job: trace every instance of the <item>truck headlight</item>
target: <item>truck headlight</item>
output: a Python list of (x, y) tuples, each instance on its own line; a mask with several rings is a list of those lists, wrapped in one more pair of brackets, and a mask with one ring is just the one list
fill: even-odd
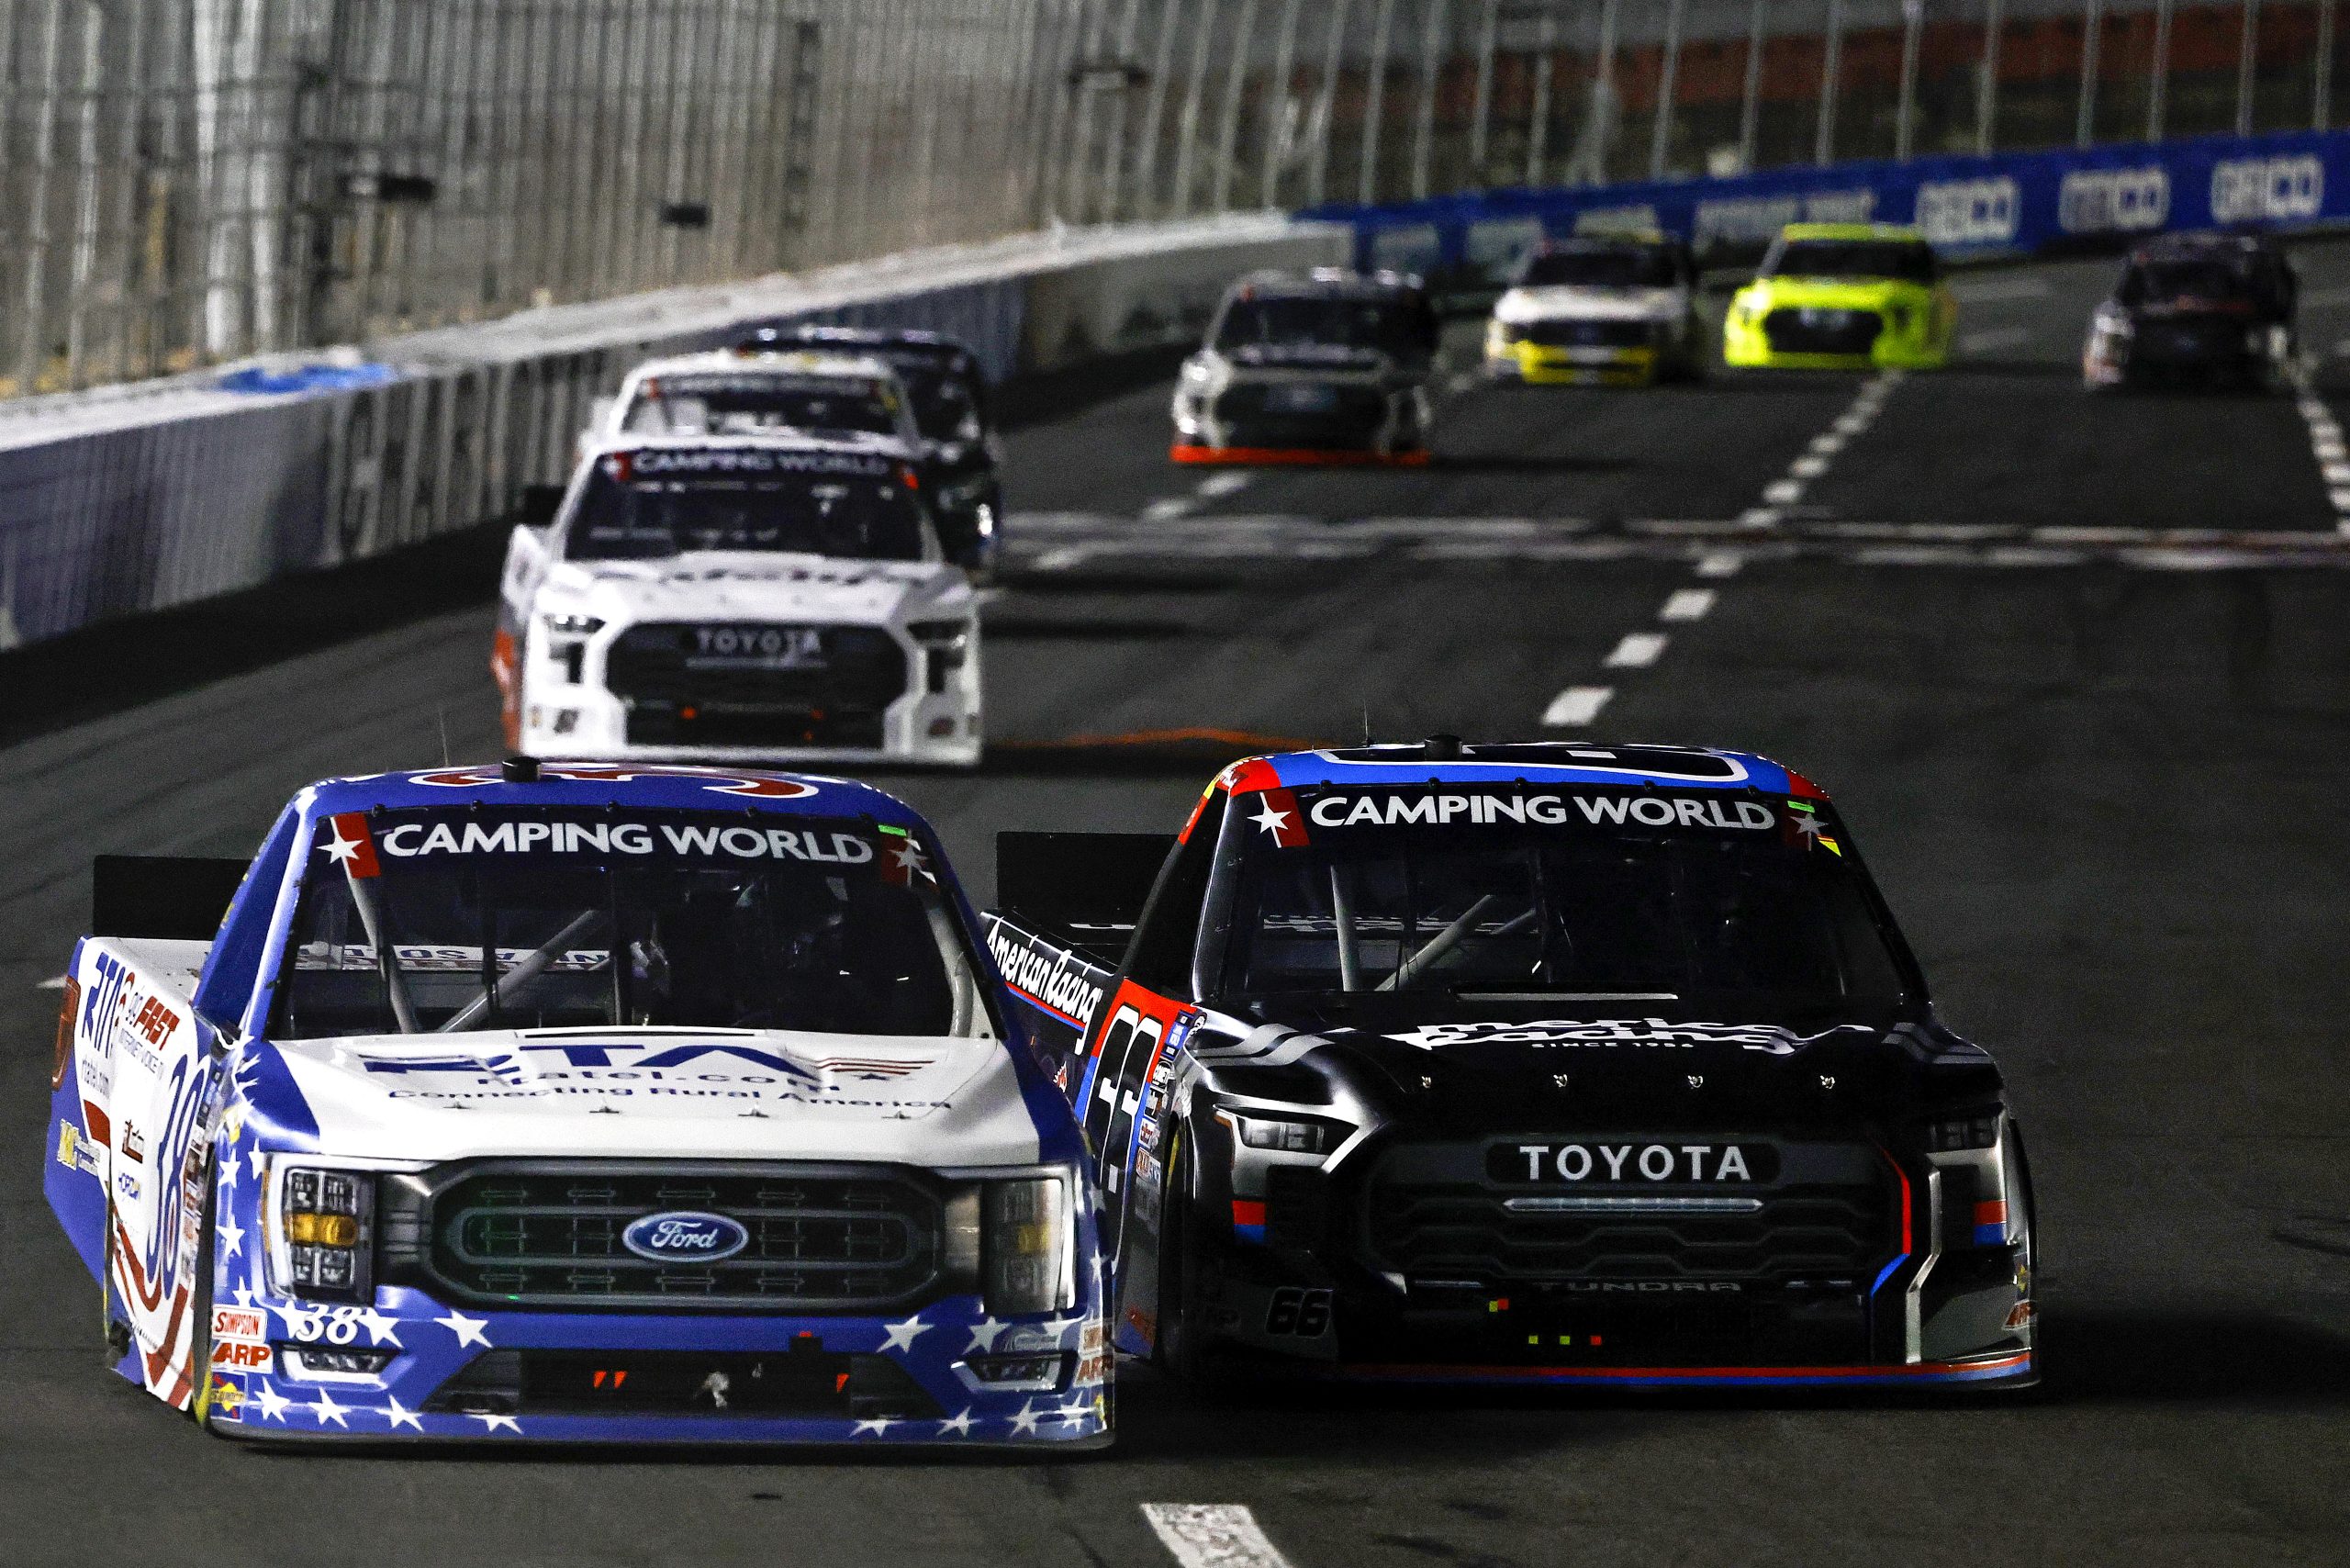
[(605, 622), (599, 617), (579, 613), (547, 613), (542, 619), (549, 631), (557, 634), (581, 636), (591, 635), (603, 628)]
[(1495, 320), (1489, 325), (1489, 341), (1496, 346), (1513, 344), (1522, 341), (1527, 334), (1524, 325)]
[(1944, 1118), (1929, 1124), (1927, 1143), (1930, 1149), (1937, 1153), (1991, 1148), (1998, 1142), (2000, 1120), (2000, 1114), (1995, 1111), (1957, 1117)]
[(981, 1243), (985, 1310), (995, 1316), (1058, 1311), (1072, 1304), (1075, 1270), (1073, 1266), (1075, 1180), (1070, 1174), (989, 1182), (984, 1192)]
[(935, 620), (909, 622), (907, 632), (924, 651), (925, 689), (930, 694), (942, 694), (946, 690), (950, 678), (963, 667), (968, 657), (972, 628), (970, 622), (959, 620)]
[(279, 1181), (274, 1231), (284, 1273), (280, 1282), (291, 1294), (311, 1298), (364, 1302), (372, 1300), (373, 1177), (361, 1171), (298, 1168), (285, 1169)]
[(1332, 1127), (1323, 1122), (1237, 1114), (1228, 1117), (1242, 1144), (1248, 1148), (1312, 1155), (1326, 1154), (1331, 1143)]

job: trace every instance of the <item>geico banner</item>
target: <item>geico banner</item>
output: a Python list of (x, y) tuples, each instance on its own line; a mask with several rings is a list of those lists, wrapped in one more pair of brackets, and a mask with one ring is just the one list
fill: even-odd
[(1385, 207), (1314, 208), (1303, 216), (1349, 222), (1355, 229), (1358, 264), (1410, 267), (1455, 286), (1497, 284), (1528, 250), (1550, 238), (1631, 230), (1675, 234), (1718, 262), (1749, 259), (1786, 224), (1802, 221), (1875, 221), (1916, 226), (1938, 248), (1953, 254), (2041, 252), (2071, 244), (2091, 245), (2167, 230), (2225, 227), (2293, 227), (2350, 219), (2350, 130), (2198, 139), (2170, 142), (1768, 170), (1740, 176), (1548, 190), (1509, 190)]

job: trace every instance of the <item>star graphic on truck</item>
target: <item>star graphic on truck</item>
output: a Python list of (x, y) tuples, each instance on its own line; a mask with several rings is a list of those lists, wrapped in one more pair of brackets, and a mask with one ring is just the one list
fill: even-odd
[(1278, 838), (1290, 825), (1290, 813), (1276, 809), (1269, 798), (1262, 802), (1262, 809), (1250, 819), (1264, 830)]

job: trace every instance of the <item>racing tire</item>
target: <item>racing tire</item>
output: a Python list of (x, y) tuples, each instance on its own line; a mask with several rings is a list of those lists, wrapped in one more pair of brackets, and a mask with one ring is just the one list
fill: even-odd
[(199, 1429), (210, 1434), (214, 1429), (210, 1420), (212, 1397), (212, 1312), (215, 1267), (214, 1200), (214, 1167), (207, 1161), (203, 1189), (205, 1195), (199, 1219), (199, 1238), (190, 1305), (189, 1352), (192, 1387), (186, 1414)]
[(100, 1322), (105, 1370), (114, 1372), (132, 1349), (130, 1326), (114, 1314), (112, 1290), (115, 1218), (110, 1194), (102, 1217), (102, 1258), (100, 1278)]
[(1207, 1351), (1203, 1326), (1207, 1318), (1199, 1292), (1201, 1273), (1190, 1238), (1195, 1220), (1192, 1201), (1195, 1170), (1190, 1138), (1179, 1130), (1174, 1158), (1169, 1161), (1165, 1215), (1159, 1242), (1158, 1316), (1153, 1358), (1163, 1370), (1195, 1391), (1214, 1395), (1229, 1387), (1228, 1379)]

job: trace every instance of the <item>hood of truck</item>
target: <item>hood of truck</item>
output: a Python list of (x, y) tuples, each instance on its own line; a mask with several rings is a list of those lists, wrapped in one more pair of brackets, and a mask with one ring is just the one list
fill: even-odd
[(962, 570), (943, 563), (844, 560), (809, 554), (698, 551), (655, 561), (564, 561), (552, 567), (538, 597), (541, 611), (590, 614), (612, 625), (649, 622), (778, 621), (883, 625), (925, 616), (953, 617), (969, 614), (973, 596)]
[[(1910, 1117), (1954, 1099), (1998, 1092), (1999, 1078), (1989, 1056), (1919, 1009), (1859, 1009), (1831, 1015), (1685, 1010), (1654, 1002), (1490, 1002), (1440, 996), (1427, 999), (1360, 997), (1340, 1004), (1302, 1003), (1259, 1011), (1301, 1036), (1281, 1053), (1294, 1060), (1276, 1070), (1309, 1100), (1315, 1092), (1294, 1070), (1343, 1086), (1331, 1098), (1374, 1104), (1386, 1118), (1433, 1132), (1468, 1137), (1505, 1130), (1717, 1127), (1736, 1123), (1795, 1130), (1839, 1128)], [(1248, 1093), (1246, 1059), (1224, 1066), (1208, 1045), (1195, 1053), (1224, 1087)]]
[(1039, 1159), (1040, 1135), (1003, 1044), (989, 1039), (834, 1035), (778, 1031), (588, 1028), (354, 1037), (254, 1046), (275, 1057), (301, 1106), (273, 1107), (272, 1121), (286, 1126), (307, 1109), (320, 1153), (424, 1161), (510, 1156), (884, 1161), (934, 1167), (1022, 1165)]

